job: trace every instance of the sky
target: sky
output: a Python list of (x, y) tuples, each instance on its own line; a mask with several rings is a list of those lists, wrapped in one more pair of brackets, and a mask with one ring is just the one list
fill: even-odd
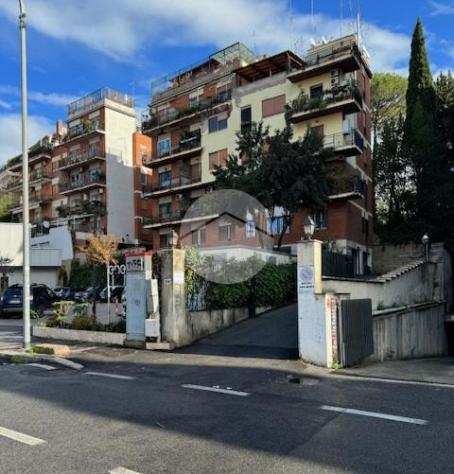
[[(150, 83), (167, 74), (198, 61), (219, 49), (240, 40), (257, 53), (269, 54), (290, 48), (302, 55), (312, 39), (331, 38), (345, 34), (354, 28), (356, 14), (360, 10), (362, 37), (370, 55), (373, 72), (389, 71), (407, 75), (411, 36), (416, 19), (420, 16), (425, 27), (431, 66), (434, 74), (454, 68), (454, 0), (118, 0), (26, 0), (28, 13), (29, 93), (29, 125), (30, 145), (42, 136), (53, 133), (56, 119), (65, 119), (67, 103), (105, 85), (134, 96), (139, 110), (145, 109), (150, 95)], [(0, 165), (20, 151), (20, 68), (17, 0), (0, 0)], [(310, 9), (313, 1), (313, 16)]]

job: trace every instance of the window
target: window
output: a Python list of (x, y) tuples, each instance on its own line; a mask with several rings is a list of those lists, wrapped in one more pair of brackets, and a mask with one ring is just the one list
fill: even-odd
[(157, 153), (158, 157), (169, 155), (171, 151), (171, 142), (170, 138), (166, 138), (164, 139), (160, 139), (157, 144)]
[(163, 203), (159, 204), (159, 217), (161, 218), (165, 218), (170, 216), (171, 212), (171, 202), (166, 202), (168, 203)]
[(213, 133), (227, 128), (227, 118), (218, 118), (217, 116), (215, 117), (210, 118), (208, 123), (209, 133)]
[(217, 99), (219, 102), (223, 102), (229, 100), (231, 96), (231, 94), (230, 83), (217, 87)]
[(170, 232), (168, 233), (160, 234), (160, 246), (161, 248), (170, 247), (172, 243), (172, 233)]
[(246, 106), (248, 107), (243, 107), (241, 110), (241, 131), (243, 132), (247, 130), (250, 130), (252, 119), (252, 111), (251, 106)]
[(223, 149), (209, 154), (209, 169), (212, 171), (216, 169), (216, 167), (223, 167), (227, 163), (228, 157), (228, 151), (227, 149)]
[(230, 241), (231, 239), (231, 224), (221, 224), (218, 229), (219, 235), (218, 233), (219, 238), (219, 241)]
[(327, 227), (326, 220), (326, 212), (323, 208), (322, 210), (318, 210), (316, 211), (312, 214), (312, 218), (315, 224), (315, 228), (318, 229), (324, 229)]
[(317, 84), (319, 85), (315, 85), (310, 88), (310, 98), (312, 99), (317, 98), (321, 98), (323, 95), (323, 85), (321, 84)]
[[(286, 216), (274, 216), (276, 217), (269, 218), (268, 222), (269, 228), (269, 233), (272, 235), (280, 235), (282, 232), (284, 227), (285, 221)], [(290, 232), (289, 225), (286, 230), (286, 233)]]
[(318, 125), (320, 126), (315, 126), (311, 127), (311, 132), (317, 137), (321, 139), (325, 138), (324, 137), (324, 125)]
[(253, 219), (248, 219), (245, 225), (245, 228), (246, 238), (251, 238), (255, 237), (256, 233), (255, 222)]
[(201, 180), (201, 163), (199, 162), (195, 163), (192, 163), (190, 166), (190, 173), (191, 181), (193, 182), (197, 182)]
[(192, 244), (198, 246), (203, 245), (206, 241), (206, 230), (205, 228), (201, 228), (192, 231)]
[(171, 175), (171, 171), (165, 171), (160, 173), (159, 174), (159, 186), (162, 187), (169, 187), (171, 184), (172, 179)]
[(284, 112), (285, 100), (285, 96), (284, 94), (272, 98), (266, 99), (262, 101), (262, 115), (264, 118), (267, 117), (282, 113)]

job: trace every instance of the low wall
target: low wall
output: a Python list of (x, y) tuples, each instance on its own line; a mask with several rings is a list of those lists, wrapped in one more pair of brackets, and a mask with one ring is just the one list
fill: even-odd
[(378, 274), (383, 274), (389, 272), (410, 262), (424, 257), (424, 248), (422, 244), (408, 243), (410, 244), (394, 245), (373, 245), (371, 250), (372, 252), (372, 263), (374, 272)]
[(378, 279), (369, 280), (349, 279), (329, 277), (322, 277), (323, 292), (349, 295), (349, 298), (354, 299), (370, 298), (372, 301), (372, 306), (373, 310), (404, 306), (435, 300), (435, 277), (436, 265), (431, 263), (426, 263), (389, 281), (382, 281)]
[(123, 345), (126, 335), (123, 333), (114, 333), (98, 331), (79, 330), (56, 328), (51, 328), (36, 326), (32, 327), (33, 336), (43, 338), (71, 341), (86, 342), (98, 344)]
[[(110, 317), (108, 317), (108, 303), (96, 303), (96, 319), (98, 323), (105, 325), (112, 323), (114, 324), (119, 322), (123, 319), (124, 315), (124, 306), (120, 303), (110, 303)], [(76, 302), (69, 310), (67, 319), (70, 323), (74, 318), (74, 306), (78, 306)], [(93, 316), (93, 305), (88, 303), (87, 308), (87, 314), (89, 317)]]
[(440, 303), (417, 305), (410, 307), (383, 311), (374, 313), (373, 326), (374, 351), (373, 359), (379, 361), (391, 359), (405, 359), (446, 355), (448, 351), (448, 344), (444, 326), (445, 312), (445, 303)]
[[(188, 312), (188, 320), (187, 318), (189, 336), (191, 339), (190, 343), (233, 325), (248, 318), (248, 308), (233, 308), (229, 309), (205, 311)], [(257, 308), (256, 313), (257, 315), (264, 312), (270, 308)]]

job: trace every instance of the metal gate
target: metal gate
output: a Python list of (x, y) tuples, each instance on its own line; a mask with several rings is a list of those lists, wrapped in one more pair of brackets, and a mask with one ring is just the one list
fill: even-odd
[(374, 353), (373, 336), (372, 305), (370, 299), (345, 299), (341, 301), (341, 309), (339, 321), (340, 359), (342, 366), (347, 367), (358, 364), (361, 360)]

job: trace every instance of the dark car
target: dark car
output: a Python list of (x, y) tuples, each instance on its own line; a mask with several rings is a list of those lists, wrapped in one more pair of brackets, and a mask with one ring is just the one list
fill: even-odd
[(69, 287), (57, 287), (53, 290), (55, 294), (60, 300), (71, 300), (73, 297), (73, 290)]
[[(123, 292), (124, 292), (124, 288), (125, 287), (117, 285), (119, 286), (112, 286), (110, 289), (110, 302), (122, 302)], [(99, 297), (100, 302), (102, 302), (106, 303), (107, 301), (107, 287), (106, 287), (100, 292)]]
[(87, 288), (83, 290), (79, 290), (75, 291), (74, 296), (74, 300), (78, 302), (96, 301), (99, 296), (100, 290), (100, 288), (92, 286)]
[[(12, 285), (4, 293), (1, 299), (0, 306), (0, 313), (5, 314), (19, 314), (22, 312), (23, 302), (23, 290), (22, 285)], [(30, 305), (32, 310), (42, 312), (50, 308), (54, 302), (58, 299), (52, 290), (45, 285), (31, 285), (30, 289), (31, 297)]]

